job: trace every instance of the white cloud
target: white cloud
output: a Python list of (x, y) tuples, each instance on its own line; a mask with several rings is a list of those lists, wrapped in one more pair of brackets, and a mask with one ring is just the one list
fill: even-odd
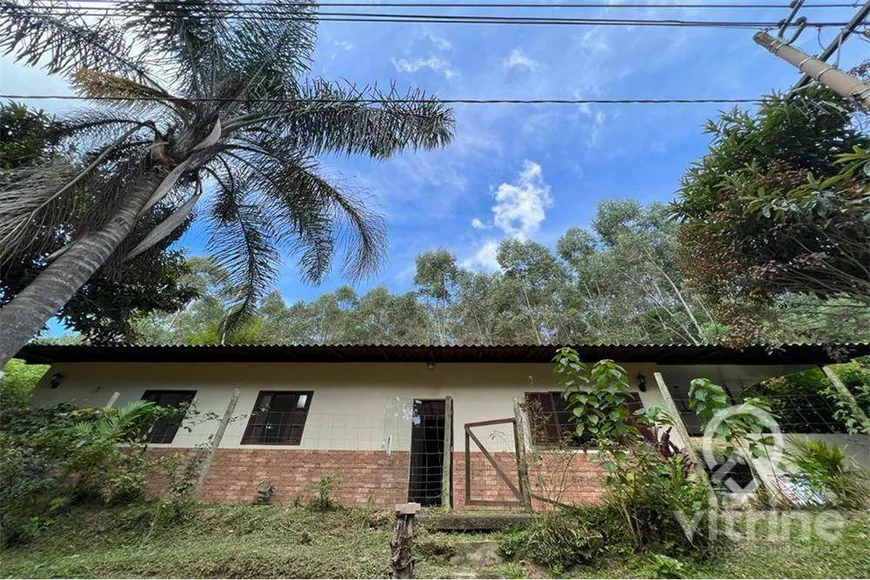
[[(544, 182), (541, 165), (526, 159), (515, 183), (502, 183), (497, 187), (494, 196), (497, 203), (492, 207), (493, 217), (493, 226), (488, 226), (480, 219), (474, 218), (470, 224), (476, 229), (487, 229), (494, 226), (502, 231), (507, 237), (527, 240), (539, 229), (546, 216), (546, 211), (553, 203), (549, 185)], [(499, 240), (488, 239), (475, 254), (463, 262), (464, 266), (470, 268), (476, 267), (490, 271), (499, 269), (496, 258)]]
[(550, 187), (543, 181), (541, 165), (525, 159), (523, 166), (516, 183), (501, 183), (496, 190), (495, 197), (497, 203), (492, 208), (495, 226), (509, 236), (525, 239), (537, 231), (546, 216), (546, 211), (552, 204), (552, 198), (550, 194)]
[(428, 37), (430, 41), (435, 47), (437, 49), (441, 51), (451, 51), (454, 49), (453, 45), (450, 41), (445, 38), (429, 34)]
[(447, 79), (451, 79), (459, 75), (449, 62), (434, 56), (425, 59), (420, 58), (412, 59), (390, 59), (396, 71), (406, 73), (414, 73), (425, 68), (443, 74)]
[(579, 115), (576, 119), (579, 123), (585, 133), (586, 146), (592, 148), (598, 145), (602, 135), (605, 124), (608, 119), (608, 115), (600, 110), (593, 110), (591, 106), (587, 104), (578, 106)]
[(333, 45), (346, 51), (350, 51), (355, 47), (354, 43), (342, 40), (335, 40), (331, 42)]
[(541, 64), (528, 56), (519, 49), (513, 49), (508, 57), (503, 60), (502, 65), (504, 70), (517, 69), (525, 69), (529, 71), (534, 72), (541, 68)]
[(480, 269), (490, 271), (498, 271), (501, 269), (497, 259), (498, 241), (494, 240), (487, 240), (478, 250), (474, 256), (462, 261), (462, 267), (468, 269)]
[(582, 50), (591, 56), (607, 52), (610, 50), (609, 38), (606, 30), (599, 25), (590, 29), (577, 38), (578, 44)]

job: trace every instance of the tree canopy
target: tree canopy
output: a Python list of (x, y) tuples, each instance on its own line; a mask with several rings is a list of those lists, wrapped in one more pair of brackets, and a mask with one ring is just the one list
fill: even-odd
[[(186, 223), (133, 261), (109, 264), (100, 269), (59, 311), (58, 318), (68, 326), (88, 338), (99, 340), (117, 340), (131, 337), (130, 319), (154, 312), (173, 311), (181, 308), (198, 295), (195, 289), (185, 283), (188, 270), (183, 251), (169, 248), (185, 230)], [(16, 103), (0, 104), (0, 183), (17, 169), (34, 168), (57, 162), (58, 157), (71, 166), (82, 167), (81, 157), (74, 149), (62, 145), (63, 123), (51, 116)], [(14, 259), (0, 265), (0, 306), (10, 301), (31, 282), (46, 265), (48, 257), (62, 248), (77, 217), (71, 215), (68, 220), (55, 223), (52, 231), (43, 233), (47, 243), (16, 254)], [(142, 221), (138, 228), (143, 231), (154, 228), (167, 214), (167, 210), (161, 209)], [(80, 196), (93, 196), (90, 191), (81, 191)]]
[(57, 160), (33, 170), (14, 171), (0, 195), (0, 264), (18, 260), (21, 254), (45, 252), (60, 224), (68, 224), (62, 249), (23, 290), (0, 310), (0, 364), (10, 358), (107, 263), (134, 259), (174, 233), (201, 208), (211, 235), (210, 254), (226, 273), (234, 303), (224, 326), (226, 333), (239, 327), (272, 285), (283, 251), (297, 259), (302, 278), (318, 282), (338, 256), (343, 272), (350, 280), (376, 271), (385, 246), (382, 221), (364, 201), (321, 176), (317, 156), (325, 154), (363, 155), (381, 161), (402, 150), (441, 147), (453, 139), (453, 111), (418, 90), (402, 94), (311, 77), (309, 73), (315, 43), (316, 5), (282, 0), (252, 4), (244, 14), (226, 9), (232, 1), (160, 2), (121, 1), (112, 6), (118, 18), (93, 20), (67, 12), (62, 18), (50, 9), (53, 3), (0, 2), (0, 51), (25, 64), (42, 65), (50, 73), (65, 76), (79, 94), (96, 104), (63, 120), (67, 137), (85, 145), (84, 168)]
[(679, 264), (691, 287), (704, 296), (725, 320), (754, 319), (753, 307), (782, 300), (785, 294), (798, 294), (870, 305), (870, 212), (870, 137), (861, 131), (851, 104), (820, 88), (812, 87), (791, 98), (769, 97), (755, 113), (736, 109), (708, 123), (707, 132), (714, 137), (709, 152), (690, 167), (684, 177), (674, 209), (681, 222), (678, 251)]
[[(492, 344), (525, 343), (698, 343), (725, 339), (732, 328), (716, 319), (699, 296), (688, 287), (676, 266), (677, 223), (667, 218), (669, 209), (659, 203), (646, 206), (628, 198), (601, 202), (591, 229), (570, 228), (558, 240), (555, 252), (533, 241), (505, 240), (498, 249), (499, 272), (480, 272), (465, 267), (446, 248), (421, 253), (417, 258), (413, 292), (395, 294), (382, 284), (360, 295), (347, 285), (308, 301), (298, 300), (289, 304), (275, 291), (258, 302), (254, 316), (236, 332), (221, 338), (217, 322), (224, 314), (222, 277), (216, 266), (206, 260), (194, 259), (204, 296), (177, 313), (142, 317), (133, 325), (140, 341), (148, 343), (291, 343)], [(791, 294), (755, 313), (763, 337), (774, 342), (870, 339), (870, 310), (844, 307), (850, 302)]]

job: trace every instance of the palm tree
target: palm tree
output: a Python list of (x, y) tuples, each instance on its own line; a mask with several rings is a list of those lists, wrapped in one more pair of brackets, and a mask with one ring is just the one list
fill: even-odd
[[(45, 270), (0, 311), (0, 366), (18, 351), (99, 268), (132, 259), (190, 220), (195, 207), (209, 222), (212, 257), (227, 270), (236, 294), (225, 329), (235, 329), (266, 291), (277, 270), (281, 248), (296, 254), (304, 280), (319, 281), (327, 271), (337, 250), (343, 250), (343, 273), (351, 278), (373, 272), (383, 254), (384, 236), (381, 220), (361, 201), (318, 175), (317, 154), (361, 154), (382, 160), (404, 149), (444, 147), (453, 137), (452, 111), (418, 90), (399, 97), (394, 88), (384, 93), (375, 87), (357, 87), (307, 77), (315, 40), (316, 5), (284, 0), (241, 5), (233, 0), (122, 1), (114, 4), (103, 19), (82, 16), (56, 2), (0, 0), (0, 50), (31, 66), (43, 63), (48, 72), (66, 76), (80, 94), (100, 104), (64, 119), (68, 135), (86, 149), (81, 167), (58, 161), (7, 175), (0, 193), (0, 267), (16, 253), (42, 245), (47, 233), (77, 217), (66, 233), (69, 244), (45, 258)], [(145, 236), (131, 235), (137, 222), (159, 207), (171, 206), (171, 215)], [(102, 183), (96, 195), (90, 188)]]

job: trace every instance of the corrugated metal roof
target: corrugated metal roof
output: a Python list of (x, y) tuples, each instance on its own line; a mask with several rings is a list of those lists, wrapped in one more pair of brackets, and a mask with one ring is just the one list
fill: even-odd
[(123, 344), (83, 345), (54, 345), (32, 344), (25, 347), (17, 356), (31, 363), (72, 362), (184, 362), (188, 363), (249, 362), (454, 362), (544, 363), (551, 361), (558, 347), (570, 346), (578, 351), (584, 360), (592, 361), (608, 358), (620, 362), (651, 362), (661, 364), (824, 364), (870, 354), (870, 343), (850, 343), (846, 344), (803, 344), (753, 345), (738, 349), (719, 345), (653, 344), (583, 344), (573, 345), (539, 344), (473, 345), (353, 344), (187, 345), (145, 345)]

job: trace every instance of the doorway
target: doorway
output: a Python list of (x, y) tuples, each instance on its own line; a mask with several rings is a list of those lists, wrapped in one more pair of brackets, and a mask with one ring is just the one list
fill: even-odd
[(409, 483), (408, 501), (419, 503), (424, 507), (440, 507), (442, 503), (442, 492), (444, 469), (444, 451), (446, 423), (445, 418), (446, 403), (444, 399), (423, 400), (415, 398), (413, 408), (411, 435)]

